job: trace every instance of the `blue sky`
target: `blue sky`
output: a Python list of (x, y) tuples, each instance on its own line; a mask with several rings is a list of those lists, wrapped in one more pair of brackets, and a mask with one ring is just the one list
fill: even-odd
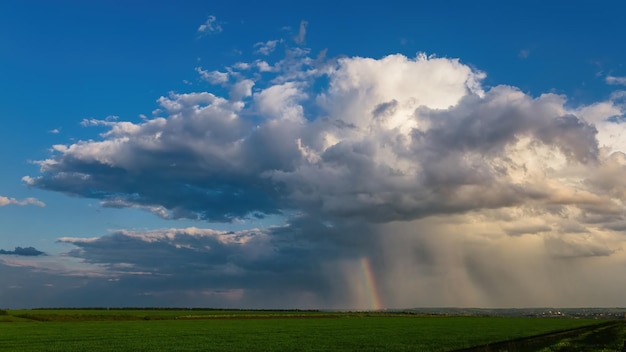
[[(599, 296), (587, 287), (618, 291), (625, 288), (617, 278), (626, 261), (623, 252), (625, 186), (619, 175), (626, 168), (623, 130), (626, 50), (621, 44), (623, 5), (617, 1), (575, 2), (388, 2), (382, 7), (329, 2), (243, 4), (187, 2), (26, 1), (0, 3), (0, 117), (0, 148), (0, 250), (0, 273), (11, 278), (0, 290), (0, 306), (83, 305), (161, 305), (360, 308), (441, 305), (465, 306), (624, 305), (618, 295)], [(375, 295), (362, 279), (365, 266), (373, 271)], [(48, 255), (27, 257), (14, 247), (34, 247)], [(93, 290), (122, 293), (98, 300)], [(450, 293), (453, 282), (468, 294)], [(536, 270), (546, 274), (529, 284)], [(50, 289), (26, 293), (40, 284)], [(577, 282), (569, 292), (558, 287)], [(596, 271), (608, 273), (600, 281)]]

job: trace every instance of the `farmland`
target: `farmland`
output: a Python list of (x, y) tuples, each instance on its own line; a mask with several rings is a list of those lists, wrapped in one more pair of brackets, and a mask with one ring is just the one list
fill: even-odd
[[(397, 313), (297, 311), (191, 310), (11, 310), (0, 316), (0, 350), (5, 351), (247, 351), (255, 350), (276, 351), (448, 351), (495, 342), (598, 324), (599, 320), (573, 319), (434, 316)], [(619, 333), (624, 330), (620, 324)]]

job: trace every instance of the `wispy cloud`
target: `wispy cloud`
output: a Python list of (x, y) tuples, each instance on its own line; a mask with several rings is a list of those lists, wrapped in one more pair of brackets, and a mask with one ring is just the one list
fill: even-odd
[(268, 55), (272, 53), (275, 50), (279, 40), (268, 40), (270, 41), (257, 43), (253, 46), (256, 48), (255, 53), (261, 54), (264, 55)]
[(209, 15), (206, 21), (198, 27), (197, 32), (201, 34), (205, 34), (218, 33), (222, 32), (223, 28), (222, 28), (221, 24), (214, 15)]
[(523, 49), (518, 52), (518, 57), (522, 59), (525, 59), (529, 57), (530, 55), (530, 50), (528, 49)]
[(613, 76), (609, 75), (605, 77), (605, 82), (610, 85), (625, 85), (626, 87), (626, 76)]
[(35, 198), (31, 197), (22, 200), (18, 200), (14, 198), (4, 197), (6, 196), (0, 196), (0, 207), (6, 206), (9, 205), (16, 205), (20, 206), (33, 205), (41, 207), (45, 207), (45, 203)]
[(294, 41), (298, 44), (304, 44), (305, 42), (307, 30), (308, 22), (304, 20), (303, 19), (300, 23), (298, 32), (294, 37)]

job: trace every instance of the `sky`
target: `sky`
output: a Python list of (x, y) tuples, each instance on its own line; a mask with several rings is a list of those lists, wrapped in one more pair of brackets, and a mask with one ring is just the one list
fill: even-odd
[(620, 40), (626, 30), (622, 16), (626, 6), (619, 1), (429, 2), (386, 1), (384, 5), (356, 6), (355, 2), (45, 1), (0, 2), (0, 165), (0, 308), (161, 306), (168, 307), (368, 309), (424, 307), (625, 307), (626, 231), (626, 50)]

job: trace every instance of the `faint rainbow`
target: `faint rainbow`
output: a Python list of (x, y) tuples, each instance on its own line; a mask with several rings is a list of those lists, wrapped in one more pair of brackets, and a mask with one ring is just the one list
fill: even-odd
[(366, 287), (366, 291), (371, 309), (376, 310), (382, 310), (383, 306), (381, 299), (379, 295), (378, 289), (375, 276), (368, 257), (362, 257), (360, 262), (363, 274), (363, 279)]

